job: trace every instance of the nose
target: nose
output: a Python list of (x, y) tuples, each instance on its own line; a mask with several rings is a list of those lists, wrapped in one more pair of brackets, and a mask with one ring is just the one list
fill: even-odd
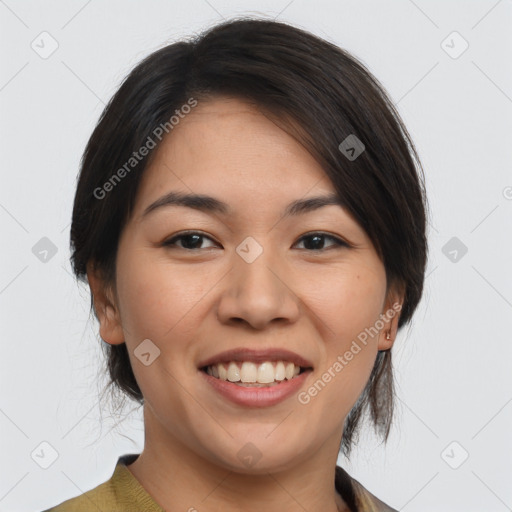
[(283, 264), (278, 264), (276, 258), (272, 258), (268, 251), (264, 251), (255, 261), (249, 263), (235, 253), (233, 265), (226, 278), (228, 283), (223, 290), (218, 306), (217, 314), (220, 321), (226, 324), (234, 324), (245, 323), (258, 330), (263, 329), (273, 322), (292, 323), (298, 321), (300, 310), (300, 300), (294, 291), (290, 276), (286, 271)]

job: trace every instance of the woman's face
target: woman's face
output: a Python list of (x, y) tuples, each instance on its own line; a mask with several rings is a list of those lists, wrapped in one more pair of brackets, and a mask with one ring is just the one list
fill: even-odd
[[(394, 304), (386, 294), (385, 270), (365, 232), (338, 203), (286, 211), (294, 202), (332, 195), (336, 191), (312, 156), (293, 138), (248, 103), (228, 98), (200, 103), (163, 140), (141, 182), (133, 215), (121, 235), (117, 259), (117, 296), (112, 314), (100, 316), (100, 336), (111, 344), (126, 342), (132, 367), (145, 401), (146, 443), (159, 441), (160, 446), (177, 446), (212, 463), (240, 472), (285, 469), (329, 449), (335, 461), (345, 417), (366, 385), (378, 350), (391, 347), (380, 319)], [(237, 379), (237, 369), (229, 369), (230, 359), (236, 367), (247, 361), (240, 371), (249, 381), (259, 374), (262, 380), (282, 379), (282, 367), (275, 373), (278, 359), (293, 370), (293, 354), (278, 354), (276, 350), (293, 352), (309, 370), (269, 387), (246, 387), (208, 375), (199, 367), (218, 355), (233, 348), (248, 351), (219, 356), (230, 379)], [(208, 201), (196, 202), (197, 207), (166, 203), (145, 212), (151, 205), (170, 193), (207, 195), (224, 204), (224, 211)]]

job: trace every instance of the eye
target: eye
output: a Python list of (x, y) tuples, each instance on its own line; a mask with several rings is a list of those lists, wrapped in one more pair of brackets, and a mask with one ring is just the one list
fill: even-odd
[[(190, 231), (188, 232), (184, 232), (169, 239), (163, 242), (162, 245), (163, 246), (172, 248), (175, 247), (182, 249), (191, 250), (203, 249), (206, 247), (201, 247), (202, 240), (209, 240), (213, 242), (213, 240), (207, 236), (200, 232), (194, 231)], [(175, 243), (178, 241), (182, 241), (182, 245), (180, 246)]]
[(341, 239), (332, 235), (328, 235), (327, 233), (316, 232), (305, 235), (300, 239), (298, 243), (301, 243), (301, 241), (310, 241), (305, 243), (305, 250), (321, 251), (325, 250), (325, 240), (329, 239), (335, 243), (329, 247), (349, 247), (348, 243)]
[[(197, 231), (191, 231), (187, 232), (183, 232), (163, 242), (162, 246), (170, 248), (178, 248), (192, 251), (212, 247), (219, 245), (209, 237), (202, 233)], [(305, 250), (318, 252), (326, 250), (325, 244), (325, 240), (330, 240), (334, 243), (326, 248), (349, 247), (349, 244), (340, 238), (320, 232), (315, 232), (303, 236), (299, 239), (299, 243), (305, 242)], [(202, 247), (202, 243), (205, 239), (215, 244), (208, 247)]]

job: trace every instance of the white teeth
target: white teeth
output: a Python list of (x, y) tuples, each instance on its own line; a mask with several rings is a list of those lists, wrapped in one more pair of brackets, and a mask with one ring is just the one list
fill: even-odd
[(274, 382), (275, 378), (275, 372), (273, 364), (269, 362), (265, 362), (260, 364), (257, 371), (257, 382), (262, 383), (269, 383)]
[(287, 363), (285, 369), (285, 375), (286, 379), (290, 380), (293, 377), (294, 373), (294, 364), (292, 363)]
[(235, 382), (261, 384), (267, 384), (278, 383), (286, 379), (289, 380), (300, 374), (300, 367), (291, 362), (280, 361), (276, 362), (266, 361), (258, 365), (258, 364), (249, 361), (245, 361), (240, 363), (232, 361), (231, 362), (212, 365), (207, 367), (206, 371), (208, 374), (225, 381)]
[(223, 365), (219, 364), (220, 365), (214, 365), (217, 367), (219, 375), (219, 378), (222, 380), (228, 380), (227, 377), (228, 372), (227, 371), (225, 367)]
[(279, 361), (276, 366), (275, 371), (275, 380), (280, 381), (281, 381), (285, 379), (285, 366), (283, 362)]
[(258, 375), (258, 368), (255, 363), (249, 362), (243, 362), (240, 371), (240, 380), (245, 383), (250, 382), (256, 382)]
[(231, 382), (236, 382), (241, 380), (240, 377), (240, 371), (238, 365), (234, 362), (230, 362), (228, 367), (227, 374), (227, 379)]

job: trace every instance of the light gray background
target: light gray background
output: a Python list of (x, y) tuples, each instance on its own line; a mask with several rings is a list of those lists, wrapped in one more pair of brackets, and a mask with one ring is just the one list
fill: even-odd
[[(88, 289), (76, 285), (70, 274), (68, 240), (74, 187), (81, 153), (104, 106), (126, 74), (140, 59), (166, 44), (241, 12), (288, 21), (342, 46), (361, 59), (388, 89), (413, 137), (425, 167), (431, 208), (430, 255), (425, 295), (411, 328), (399, 334), (394, 350), (398, 395), (397, 421), (387, 446), (381, 446), (369, 432), (349, 463), (340, 458), (339, 463), (376, 495), (400, 511), (512, 511), (512, 396), (510, 320), (512, 311), (511, 230), (512, 206), (512, 144), (511, 1), (436, 1), (416, 0), (370, 1), (285, 0), (259, 1), (195, 0), (185, 1), (22, 1), (0, 0), (1, 40), (0, 92), (1, 112), (0, 223), (2, 236), (0, 276), (1, 366), (0, 439), (1, 446), (0, 511), (38, 511), (81, 493), (110, 478), (118, 455), (141, 452), (143, 441), (141, 410), (132, 412), (127, 421), (110, 431), (116, 420), (97, 408), (102, 365), (96, 323), (88, 321)], [(47, 441), (59, 454), (49, 469), (41, 469), (30, 454), (51, 451), (40, 444)], [(31, 250), (45, 236), (58, 248), (56, 254), (43, 263)], [(30, 45), (51, 48), (49, 36), (39, 36), (45, 30), (59, 43), (56, 51), (44, 60)], [(449, 247), (442, 249), (454, 236), (469, 249), (465, 256)], [(469, 43), (468, 49), (455, 59), (463, 43), (456, 31)]]

